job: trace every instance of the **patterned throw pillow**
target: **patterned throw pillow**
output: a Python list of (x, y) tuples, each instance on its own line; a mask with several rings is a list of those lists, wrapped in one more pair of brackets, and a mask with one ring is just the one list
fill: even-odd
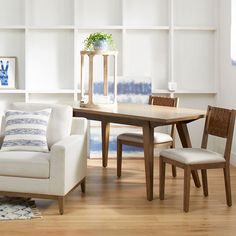
[(48, 152), (47, 136), (47, 130), (49, 118), (51, 113), (51, 109), (46, 109), (42, 110), (33, 112), (23, 111), (10, 110), (5, 113), (5, 118), (6, 122), (4, 135), (5, 135), (1, 149), (1, 151), (14, 151), (16, 150), (29, 151)]

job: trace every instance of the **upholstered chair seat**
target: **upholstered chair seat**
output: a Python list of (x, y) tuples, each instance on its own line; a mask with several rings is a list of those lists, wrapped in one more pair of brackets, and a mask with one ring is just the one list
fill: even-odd
[(199, 164), (212, 163), (216, 163), (225, 162), (224, 156), (220, 154), (209, 150), (198, 148), (180, 148), (176, 149), (171, 149), (163, 150), (161, 153), (162, 156), (164, 156), (169, 159), (180, 162), (180, 163), (192, 165), (190, 164)]
[[(120, 139), (121, 139), (125, 141), (130, 141), (142, 144), (143, 142), (143, 137), (142, 132), (132, 132), (134, 133), (129, 133), (121, 134), (117, 137)], [(158, 132), (154, 132), (154, 144), (159, 144), (169, 142), (173, 142), (173, 138), (168, 134)]]

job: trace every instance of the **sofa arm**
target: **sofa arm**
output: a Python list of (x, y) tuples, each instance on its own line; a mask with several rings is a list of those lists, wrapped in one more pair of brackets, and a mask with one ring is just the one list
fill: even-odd
[(77, 117), (73, 117), (71, 131), (71, 135), (78, 134), (85, 134), (87, 131), (88, 127), (88, 123), (86, 118)]
[(81, 135), (71, 135), (56, 143), (51, 147), (50, 158), (50, 193), (57, 195), (63, 195), (67, 194), (70, 190), (86, 176), (87, 162), (87, 133)]

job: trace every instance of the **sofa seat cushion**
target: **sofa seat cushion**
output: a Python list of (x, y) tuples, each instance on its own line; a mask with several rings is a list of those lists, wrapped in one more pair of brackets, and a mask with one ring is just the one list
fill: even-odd
[(209, 150), (198, 148), (179, 148), (175, 149), (168, 149), (161, 151), (160, 155), (169, 159), (180, 162), (180, 163), (192, 165), (190, 164), (201, 164), (216, 163), (220, 163), (225, 162), (223, 155), (217, 153)]
[(49, 153), (34, 152), (24, 151), (9, 151), (11, 152), (6, 151), (6, 152), (2, 151), (1, 153), (0, 151), (0, 176), (12, 176), (16, 177), (37, 178), (44, 179), (49, 178)]

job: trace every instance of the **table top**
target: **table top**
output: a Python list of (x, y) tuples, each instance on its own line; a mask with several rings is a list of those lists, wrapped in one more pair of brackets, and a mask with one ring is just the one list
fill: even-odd
[(90, 120), (92, 116), (101, 116), (101, 118), (110, 118), (114, 117), (131, 119), (143, 121), (151, 121), (160, 123), (165, 124), (181, 121), (195, 120), (201, 118), (205, 117), (206, 112), (201, 110), (183, 108), (167, 107), (154, 105), (144, 104), (124, 104), (120, 103), (113, 107), (91, 108), (74, 107), (73, 112), (74, 110), (74, 116), (84, 116), (84, 117), (88, 116)]

